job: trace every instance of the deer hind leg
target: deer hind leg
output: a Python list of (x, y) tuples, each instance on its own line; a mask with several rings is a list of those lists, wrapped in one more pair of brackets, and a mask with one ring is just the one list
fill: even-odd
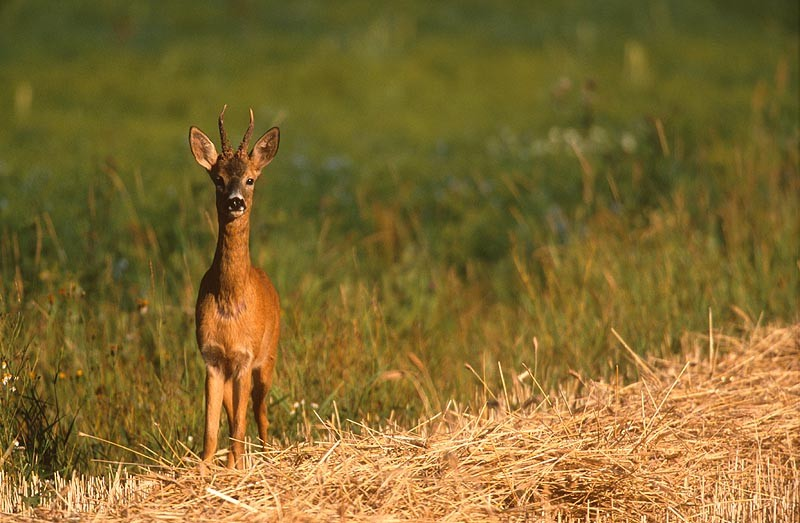
[(259, 438), (263, 448), (266, 444), (269, 424), (267, 414), (267, 399), (271, 385), (271, 368), (267, 369), (265, 365), (260, 368), (253, 370), (253, 386), (252, 395), (254, 416), (258, 427)]
[(228, 421), (229, 433), (232, 435), (234, 418), (233, 417), (234, 412), (233, 409), (233, 382), (230, 378), (225, 381), (223, 399), (223, 406), (226, 413), (227, 421)]
[[(233, 397), (233, 380), (228, 376), (224, 384), (223, 397), (223, 407), (226, 414), (228, 425), (228, 431), (229, 437), (233, 437), (234, 429), (234, 420)], [(229, 448), (228, 459), (228, 465), (230, 468), (232, 458), (231, 451)]]

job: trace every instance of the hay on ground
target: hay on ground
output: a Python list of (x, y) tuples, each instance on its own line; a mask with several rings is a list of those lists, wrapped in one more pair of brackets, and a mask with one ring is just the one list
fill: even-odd
[[(93, 499), (71, 504), (63, 495), (55, 496), (50, 505), (17, 516), (28, 520), (99, 516), (106, 521), (178, 520), (183, 521), (355, 520), (652, 521), (738, 521), (798, 523), (800, 517), (800, 331), (800, 326), (761, 330), (741, 339), (717, 336), (712, 343), (698, 336), (690, 353), (670, 361), (637, 361), (642, 379), (626, 386), (597, 382), (585, 383), (580, 394), (543, 396), (529, 378), (513, 382), (509, 404), (527, 399), (526, 407), (507, 413), (500, 407), (470, 414), (453, 406), (411, 431), (374, 430), (357, 424), (327, 427), (327, 441), (309, 441), (248, 456), (252, 464), (246, 471), (213, 470), (208, 477), (201, 476), (196, 467), (161, 469), (113, 481)], [(113, 491), (127, 484), (129, 495)]]

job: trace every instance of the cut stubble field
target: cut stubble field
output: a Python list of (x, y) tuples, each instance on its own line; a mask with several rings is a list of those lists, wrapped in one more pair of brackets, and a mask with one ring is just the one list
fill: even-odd
[(110, 521), (187, 520), (198, 521), (468, 521), (732, 521), (797, 523), (800, 512), (800, 326), (755, 329), (739, 338), (711, 334), (687, 339), (686, 351), (675, 358), (645, 361), (630, 351), (641, 379), (626, 385), (576, 376), (556, 393), (546, 396), (528, 371), (503, 383), (496, 398), (488, 388), (480, 392), (490, 397), (477, 412), (454, 403), (410, 430), (392, 427), (375, 428), (350, 420), (315, 418), (321, 438), (268, 447), (265, 451), (248, 453), (246, 470), (213, 469), (205, 476), (198, 471), (198, 457), (174, 442), (166, 442), (173, 454), (162, 455), (145, 448), (129, 450), (140, 465), (135, 473), (121, 468), (101, 478), (75, 477), (25, 483), (19, 490), (6, 487), (0, 493), (5, 513), (19, 506), (24, 496), (42, 496), (41, 506), (16, 515), (18, 521), (47, 521), (77, 518)]

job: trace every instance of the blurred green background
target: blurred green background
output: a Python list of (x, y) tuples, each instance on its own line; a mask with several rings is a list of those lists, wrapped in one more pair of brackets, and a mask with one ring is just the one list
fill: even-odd
[(167, 442), (179, 441), (197, 452), (201, 442), (203, 366), (195, 345), (193, 308), (199, 280), (214, 254), (213, 186), (188, 152), (188, 127), (196, 124), (216, 140), (216, 118), (224, 103), (229, 134), (240, 137), (252, 106), (258, 135), (273, 125), (281, 126), (281, 151), (258, 183), (251, 238), (254, 262), (268, 271), (282, 296), (284, 332), (269, 414), (276, 442), (314, 436), (315, 415), (410, 426), (453, 401), (476, 410), (508, 380), (528, 367), (546, 391), (564, 384), (570, 369), (586, 377), (635, 377), (612, 327), (638, 352), (662, 356), (692, 348), (690, 332), (707, 332), (711, 309), (714, 327), (732, 335), (761, 324), (799, 321), (798, 2), (794, 1), (730, 2), (713, 1), (371, 2), (259, 2), (246, 0), (182, 2), (0, 1), (0, 355), (4, 365), (0, 405), (0, 444), (4, 468), (17, 472), (92, 471), (103, 466), (91, 459), (132, 459), (108, 443), (77, 436), (81, 432), (168, 456)]

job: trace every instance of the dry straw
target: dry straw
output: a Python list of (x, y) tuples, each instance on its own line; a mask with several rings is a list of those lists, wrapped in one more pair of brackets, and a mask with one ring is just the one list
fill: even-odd
[[(78, 519), (112, 521), (263, 521), (280, 520), (477, 521), (733, 521), (798, 523), (800, 515), (800, 327), (761, 329), (744, 338), (696, 336), (688, 340), (686, 353), (680, 359), (645, 362), (635, 358), (642, 379), (626, 386), (597, 382), (583, 383), (580, 393), (543, 396), (527, 372), (511, 381), (495, 407), (471, 414), (453, 406), (410, 431), (377, 430), (353, 423), (348, 425), (324, 424), (325, 441), (309, 441), (248, 456), (250, 466), (244, 471), (215, 470), (203, 478), (192, 463), (184, 467), (153, 467), (144, 473), (102, 481), (85, 480), (58, 487), (48, 506), (15, 515), (21, 520)], [(526, 406), (507, 412), (505, 404)], [(70, 494), (69, 488), (81, 490), (82, 495)], [(3, 497), (10, 496), (5, 481)]]

